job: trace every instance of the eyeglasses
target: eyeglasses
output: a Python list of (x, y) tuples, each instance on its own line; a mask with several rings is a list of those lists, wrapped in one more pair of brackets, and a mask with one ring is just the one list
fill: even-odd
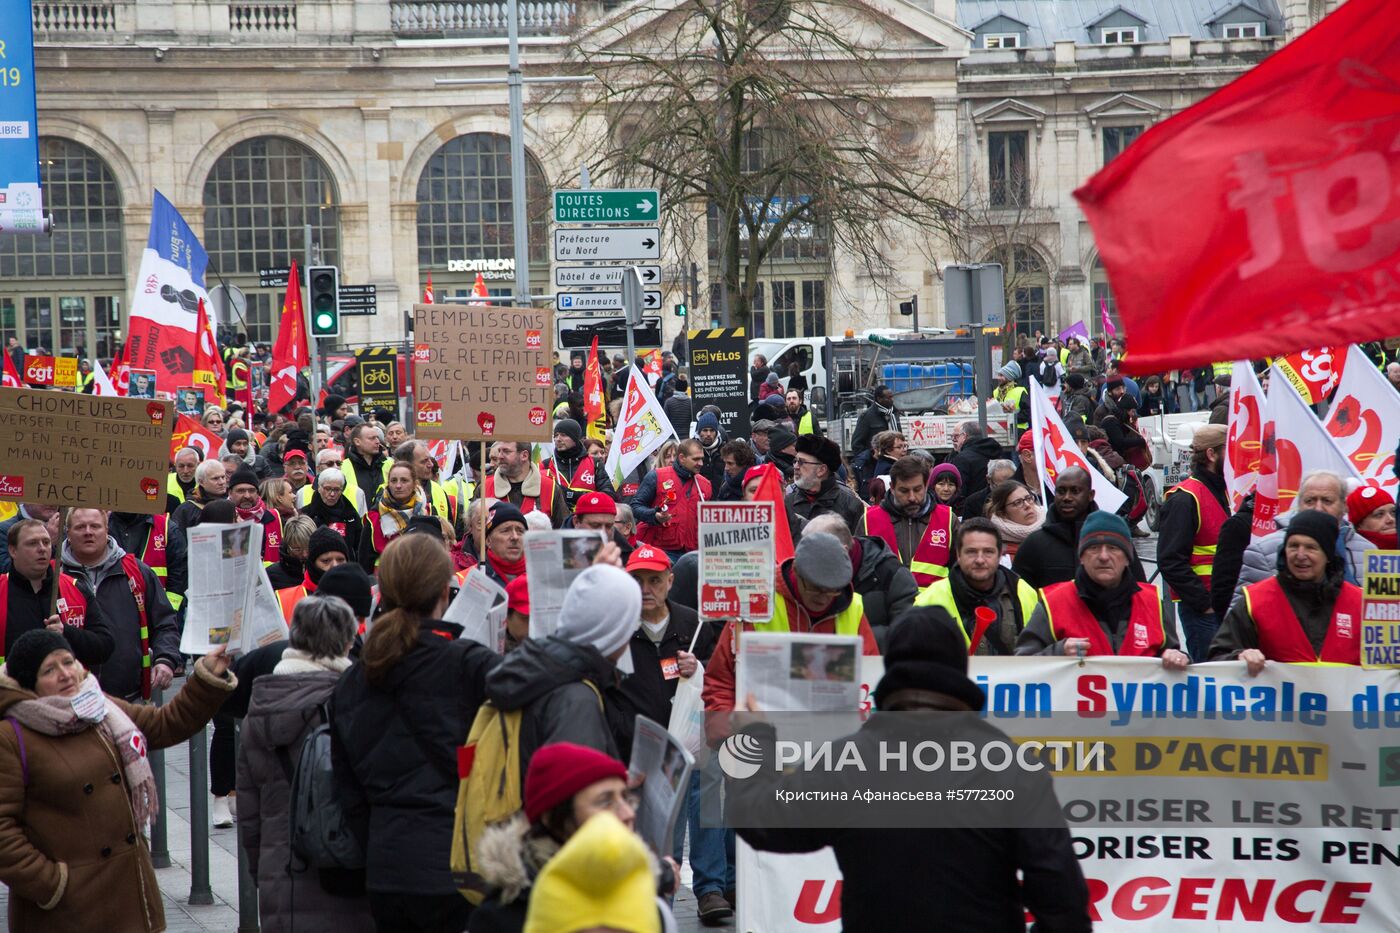
[(1019, 508), (1034, 504), (1035, 501), (1032, 495), (1026, 495), (1007, 501), (1007, 507), (1012, 508)]
[(822, 465), (822, 463), (818, 461), (801, 459), (794, 458), (794, 465), (797, 466), (813, 467)]

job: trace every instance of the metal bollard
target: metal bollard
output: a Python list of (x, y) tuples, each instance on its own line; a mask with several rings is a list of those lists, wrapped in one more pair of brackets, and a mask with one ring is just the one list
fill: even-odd
[[(157, 789), (157, 799), (160, 803), (159, 811), (150, 828), (150, 852), (153, 865), (157, 869), (170, 867), (171, 863), (168, 845), (168, 800), (166, 793), (165, 755), (163, 750), (152, 750), (149, 757)], [(152, 686), (151, 703), (156, 706), (162, 705), (163, 693), (160, 688)]]
[[(258, 894), (256, 881), (252, 875), (247, 853), (241, 844), (236, 846), (238, 863), (238, 906), (239, 918), (238, 933), (260, 933)], [(241, 720), (235, 720), (234, 739), (234, 758), (238, 760), (241, 731)]]
[(209, 855), (210, 835), (208, 752), (209, 739), (207, 726), (189, 739), (190, 818), (191, 830), (191, 887), (188, 903), (192, 905), (212, 905), (214, 901), (210, 880), (210, 859)]

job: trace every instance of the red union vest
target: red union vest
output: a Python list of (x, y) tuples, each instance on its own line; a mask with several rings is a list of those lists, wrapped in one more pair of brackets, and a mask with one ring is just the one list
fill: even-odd
[(541, 464), (541, 475), (547, 474), (564, 487), (567, 501), (571, 509), (580, 493), (597, 491), (597, 468), (592, 456), (581, 456), (580, 461), (571, 479), (561, 474), (556, 460), (550, 459)]
[(1255, 625), (1260, 649), (1267, 659), (1286, 663), (1360, 665), (1360, 627), (1363, 616), (1363, 595), (1361, 589), (1353, 584), (1344, 582), (1333, 609), (1333, 615), (1320, 653), (1315, 653), (1276, 576), (1244, 588), (1246, 608)]
[(282, 522), (279, 514), (274, 508), (265, 507), (262, 523), (263, 527), (263, 563), (269, 566), (280, 562), (280, 551), (282, 532)]
[[(1090, 643), (1089, 655), (1116, 655), (1101, 624), (1079, 597), (1073, 580), (1047, 586), (1041, 591), (1053, 641), (1077, 637), (1087, 638)], [(1157, 588), (1147, 584), (1138, 584), (1138, 590), (1133, 598), (1128, 632), (1117, 655), (1137, 657), (1155, 657), (1159, 655), (1165, 642), (1161, 605)]]
[[(77, 587), (75, 579), (66, 573), (60, 573), (59, 581), (58, 613), (62, 622), (80, 628), (84, 627), (85, 621), (86, 600)], [(3, 663), (8, 619), (8, 589), (10, 581), (10, 572), (0, 574), (0, 663)]]
[[(931, 513), (925, 533), (915, 548), (909, 568), (918, 586), (922, 588), (946, 577), (951, 559), (952, 527), (955, 518), (950, 507), (936, 503)], [(893, 521), (885, 510), (878, 505), (868, 507), (865, 512), (862, 531), (866, 534), (883, 538), (897, 557), (900, 553)]]
[[(1210, 489), (1202, 481), (1189, 476), (1166, 494), (1170, 496), (1179, 493), (1185, 493), (1195, 500), (1197, 517), (1197, 530), (1192, 542), (1190, 565), (1192, 570), (1209, 593), (1211, 586), (1211, 575), (1221, 528), (1228, 515)], [(1179, 598), (1173, 590), (1171, 598)]]
[(308, 589), (303, 583), (277, 590), (276, 595), (285, 621), (290, 624), (295, 606), (300, 600), (308, 595)]
[(522, 494), (522, 500), (519, 506), (522, 514), (528, 514), (533, 511), (538, 510), (552, 516), (552, 505), (554, 490), (554, 484), (553, 471), (547, 471), (540, 469), (540, 492), (538, 497), (533, 497)]
[(698, 548), (698, 502), (710, 499), (711, 491), (708, 479), (697, 474), (687, 483), (680, 478), (674, 467), (662, 467), (656, 471), (656, 497), (652, 505), (659, 510), (664, 506), (673, 518), (665, 526), (639, 522), (637, 536), (638, 540), (657, 548), (670, 551), (692, 551)]

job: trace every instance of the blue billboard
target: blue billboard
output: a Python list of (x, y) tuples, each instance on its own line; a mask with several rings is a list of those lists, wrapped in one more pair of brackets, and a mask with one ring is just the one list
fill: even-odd
[(3, 0), (0, 4), (0, 232), (41, 232), (44, 226), (39, 161), (32, 12), (30, 0)]

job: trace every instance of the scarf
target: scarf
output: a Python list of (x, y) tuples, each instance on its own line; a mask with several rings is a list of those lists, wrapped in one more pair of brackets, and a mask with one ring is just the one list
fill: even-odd
[(246, 509), (236, 506), (236, 513), (240, 521), (252, 521), (261, 523), (266, 507), (263, 500), (259, 497), (254, 508)]
[(419, 494), (419, 487), (415, 484), (413, 493), (408, 500), (401, 502), (393, 498), (386, 487), (381, 493), (376, 504), (376, 509), (379, 515), (380, 529), (386, 538), (391, 538), (403, 531), (412, 517), (425, 513), (424, 506)]
[(102, 692), (95, 677), (89, 673), (81, 685), (79, 694), (73, 697), (53, 696), (23, 700), (10, 706), (5, 714), (27, 728), (46, 736), (58, 737), (80, 733), (95, 725), (100, 733), (117, 751), (121, 761), (136, 825), (143, 827), (157, 816), (159, 809), (156, 785), (147, 757), (147, 741), (128, 715)]
[(309, 567), (303, 572), (302, 585), (308, 595), (316, 593), (317, 588), (317, 582), (312, 579), (310, 575), (310, 569)]
[(1138, 590), (1138, 583), (1133, 577), (1131, 569), (1126, 569), (1120, 582), (1113, 587), (1105, 588), (1096, 583), (1088, 574), (1087, 570), (1081, 565), (1076, 572), (1075, 583), (1078, 594), (1092, 614), (1111, 632), (1116, 633), (1122, 630), (1131, 615), (1131, 603)]
[(1045, 522), (1046, 512), (1044, 506), (1036, 506), (1036, 518), (1032, 525), (1021, 525), (1001, 516), (995, 515), (990, 516), (992, 522), (999, 530), (1005, 543), (1019, 545), (1032, 533), (1040, 529)]
[(348, 657), (333, 658), (314, 656), (302, 650), (289, 647), (284, 650), (279, 662), (274, 668), (272, 674), (279, 675), (322, 672), (342, 673), (350, 667), (352, 663)]
[(497, 556), (489, 548), (485, 551), (487, 561), (505, 581), (509, 582), (526, 572), (526, 562), (523, 555), (518, 561), (509, 562)]
[(1377, 548), (1384, 550), (1395, 550), (1400, 547), (1400, 536), (1395, 531), (1388, 534), (1379, 531), (1367, 532), (1357, 531), (1361, 535)]

